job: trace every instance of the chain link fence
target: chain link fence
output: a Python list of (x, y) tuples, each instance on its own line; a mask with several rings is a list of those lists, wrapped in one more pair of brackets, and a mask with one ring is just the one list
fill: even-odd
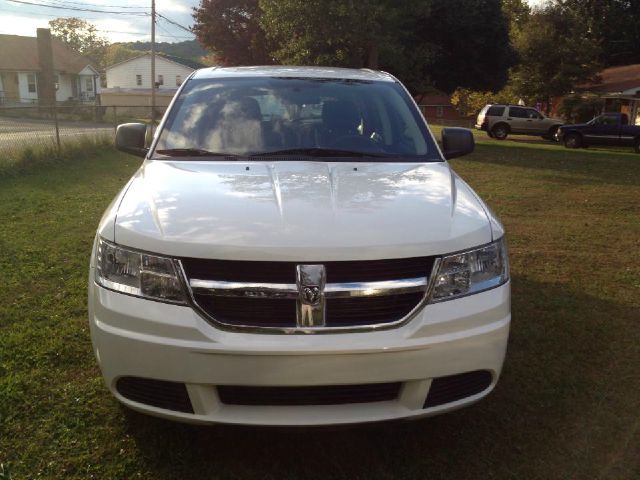
[[(66, 147), (79, 143), (88, 144), (113, 142), (118, 123), (139, 122), (151, 124), (151, 107), (147, 106), (58, 105), (54, 107), (30, 106), (0, 106), (0, 164), (18, 162), (25, 153), (33, 155), (42, 152), (59, 152)], [(156, 123), (164, 113), (164, 107), (156, 107)]]

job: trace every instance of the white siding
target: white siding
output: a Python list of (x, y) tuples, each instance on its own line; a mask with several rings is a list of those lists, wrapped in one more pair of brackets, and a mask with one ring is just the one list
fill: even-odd
[[(151, 88), (151, 59), (149, 54), (111, 67), (107, 67), (106, 71), (107, 83), (107, 88)], [(156, 56), (156, 81), (158, 81), (158, 76), (162, 75), (165, 83), (159, 88), (176, 88), (176, 77), (180, 76), (183, 82), (193, 69), (165, 59), (160, 56)], [(142, 79), (142, 85), (137, 85), (136, 80), (136, 75), (141, 75)]]
[(65, 101), (72, 97), (72, 84), (75, 80), (75, 76), (64, 74), (58, 74), (58, 89), (56, 92), (56, 101)]
[[(20, 102), (25, 102), (36, 101), (38, 97), (37, 88), (36, 88), (36, 92), (28, 92), (28, 77), (31, 73), (23, 72), (18, 72), (19, 92)], [(37, 77), (36, 79), (36, 84), (37, 86)], [(35, 72), (32, 73), (35, 76)]]

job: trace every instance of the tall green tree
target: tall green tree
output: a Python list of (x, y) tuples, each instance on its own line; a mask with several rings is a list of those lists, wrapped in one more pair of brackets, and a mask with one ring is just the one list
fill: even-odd
[(450, 93), (458, 87), (480, 90), (498, 91), (506, 84), (508, 70), (515, 62), (516, 58), (509, 38), (509, 20), (502, 10), (501, 0), (430, 0), (430, 8), (413, 17), (414, 27), (411, 36), (405, 38), (404, 51), (410, 54), (416, 51), (419, 55), (419, 61), (400, 69), (413, 85), (421, 78), (429, 78), (438, 89)]
[(99, 71), (103, 71), (105, 66), (105, 56), (109, 42), (104, 38), (99, 35), (95, 26), (88, 22), (78, 18), (72, 17), (70, 18), (59, 18), (49, 21), (49, 25), (51, 29), (52, 35), (60, 40), (77, 53), (89, 59), (94, 67), (96, 67)]
[(636, 0), (554, 0), (554, 4), (557, 10), (573, 15), (583, 24), (591, 39), (598, 44), (601, 62), (605, 65), (619, 65), (640, 63), (640, 1)]
[(257, 0), (201, 0), (200, 5), (193, 10), (194, 23), (193, 30), (200, 44), (209, 49), (214, 55), (215, 62), (230, 66), (239, 65), (254, 65), (274, 63), (265, 34), (260, 24), (262, 12)]
[(562, 8), (557, 3), (536, 10), (532, 13), (515, 40), (515, 46), (520, 57), (520, 63), (513, 73), (513, 82), (518, 93), (530, 103), (537, 101), (549, 102), (550, 98), (564, 95), (572, 91), (577, 85), (592, 80), (601, 67), (599, 61), (601, 53), (599, 44), (589, 33), (588, 27), (580, 17), (570, 10)]

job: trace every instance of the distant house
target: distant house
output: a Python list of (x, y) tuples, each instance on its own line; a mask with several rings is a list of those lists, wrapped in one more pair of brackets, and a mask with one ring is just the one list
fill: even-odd
[(462, 120), (463, 117), (456, 108), (452, 105), (450, 95), (435, 93), (437, 94), (421, 94), (416, 96), (415, 99), (418, 104), (420, 109), (427, 120), (436, 122), (440, 120), (453, 121)]
[[(145, 53), (138, 56), (107, 67), (106, 72), (106, 88), (111, 89), (115, 88), (126, 89), (152, 89), (151, 74), (151, 53)], [(155, 64), (156, 84), (159, 89), (176, 89), (195, 70), (204, 66), (188, 59), (161, 54), (156, 54)]]
[(640, 64), (630, 65), (611, 67), (604, 70), (598, 74), (599, 81), (596, 83), (579, 87), (581, 91), (598, 94), (605, 102), (604, 111), (627, 113), (631, 124), (640, 125)]
[[(38, 55), (37, 38), (24, 36), (0, 34), (0, 104), (16, 104), (35, 103), (38, 99), (38, 80), (40, 69)], [(54, 38), (52, 42), (54, 75), (56, 84), (56, 100), (60, 102), (71, 100), (93, 102), (99, 91), (99, 72), (91, 66), (89, 60), (79, 55), (70, 49), (60, 41)]]

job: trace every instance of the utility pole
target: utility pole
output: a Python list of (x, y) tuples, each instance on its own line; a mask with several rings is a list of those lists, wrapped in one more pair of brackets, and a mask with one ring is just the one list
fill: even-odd
[(156, 15), (155, 4), (155, 0), (152, 0), (151, 11), (151, 119), (152, 131), (155, 124), (156, 93), (155, 76), (155, 19)]

